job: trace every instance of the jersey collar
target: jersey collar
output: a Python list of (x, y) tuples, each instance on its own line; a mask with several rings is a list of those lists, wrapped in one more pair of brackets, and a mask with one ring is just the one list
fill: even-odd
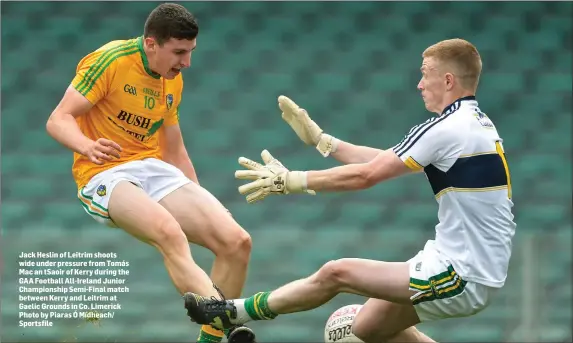
[(138, 47), (142, 60), (144, 68), (148, 75), (156, 79), (160, 79), (161, 77), (160, 75), (152, 71), (149, 67), (148, 61), (147, 57), (143, 48), (143, 36), (141, 36), (137, 38), (137, 43)]
[(474, 96), (467, 96), (465, 97), (459, 98), (449, 105), (444, 108), (446, 109), (443, 110), (441, 115), (444, 115), (452, 113), (456, 111), (461, 105), (462, 101), (476, 101), (476, 97)]

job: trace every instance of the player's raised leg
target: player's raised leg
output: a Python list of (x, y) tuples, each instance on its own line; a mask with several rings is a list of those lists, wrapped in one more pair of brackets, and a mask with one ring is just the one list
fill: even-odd
[(213, 296), (220, 299), (219, 295), (208, 275), (194, 262), (186, 237), (177, 221), (167, 210), (149, 197), (142, 189), (128, 181), (121, 181), (113, 188), (108, 205), (108, 212), (110, 217), (117, 226), (136, 238), (157, 248), (163, 257), (166, 268), (171, 279), (178, 291), (182, 294), (191, 290), (207, 297)]
[[(185, 305), (192, 319), (200, 323), (209, 324), (220, 327), (222, 323), (243, 323), (253, 320), (266, 320), (275, 318), (277, 315), (310, 310), (315, 308), (327, 302), (340, 293), (351, 293), (369, 297), (382, 299), (403, 304), (408, 304), (414, 292), (409, 289), (409, 266), (407, 262), (385, 262), (351, 258), (332, 261), (327, 263), (315, 273), (309, 277), (292, 282), (272, 292), (261, 292), (249, 298), (223, 302), (210, 300), (203, 297), (198, 297), (191, 293), (185, 294)], [(412, 322), (409, 326), (416, 324)]]
[[(146, 194), (144, 190), (125, 180), (116, 185), (110, 197), (108, 208), (110, 217), (118, 227), (141, 240), (156, 247), (163, 256), (167, 271), (180, 294), (190, 291), (203, 295), (212, 299), (222, 299), (223, 295), (219, 293), (219, 289), (214, 286), (213, 282), (209, 277), (193, 260), (187, 238), (180, 225), (167, 209), (159, 204)], [(250, 329), (243, 327), (235, 328), (235, 333), (229, 335), (229, 342), (250, 342), (254, 341), (254, 335)], [(208, 341), (207, 338), (213, 338), (212, 341), (220, 341), (224, 333), (203, 327), (202, 334), (210, 337), (199, 337), (199, 342)], [(225, 327), (230, 328), (234, 326), (229, 323), (225, 323)]]
[(436, 342), (412, 326), (420, 322), (413, 304), (399, 304), (384, 300), (376, 299), (372, 298), (367, 301), (357, 315), (352, 324), (352, 333), (366, 343), (393, 342)]
[(189, 241), (207, 248), (216, 255), (212, 269), (211, 278), (222, 291), (226, 298), (236, 298), (240, 296), (245, 282), (251, 250), (251, 237), (233, 218), (222, 204), (209, 192), (195, 183), (188, 183), (163, 198), (160, 202), (178, 222)]
[[(240, 297), (245, 281), (247, 273), (247, 268), (251, 251), (251, 237), (233, 218), (222, 204), (209, 192), (195, 183), (188, 183), (163, 198), (160, 202), (174, 217), (181, 226), (189, 241), (207, 248), (215, 254), (215, 258), (211, 273), (211, 279), (222, 291), (226, 298), (236, 298)], [(223, 336), (223, 332), (213, 329), (205, 324), (202, 328), (201, 336), (219, 338)]]
[(409, 269), (409, 289), (416, 292), (407, 303), (392, 303), (383, 298), (369, 300), (355, 318), (352, 325), (354, 335), (366, 342), (434, 342), (429, 338), (412, 326), (419, 323), (448, 318), (470, 316), (479, 312), (486, 307), (495, 291), (489, 287), (464, 280), (457, 272), (448, 259), (435, 249), (434, 241), (428, 241), (423, 250), (407, 262)]

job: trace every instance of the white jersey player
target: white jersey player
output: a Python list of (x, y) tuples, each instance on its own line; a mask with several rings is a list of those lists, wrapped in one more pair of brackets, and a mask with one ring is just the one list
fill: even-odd
[(328, 262), (311, 276), (291, 283), (271, 292), (260, 292), (249, 298), (228, 301), (212, 300), (189, 293), (185, 297), (188, 315), (198, 323), (224, 327), (256, 320), (270, 320), (281, 314), (310, 310), (326, 303), (341, 291), (370, 297), (353, 322), (352, 333), (365, 342), (399, 341), (404, 342), (434, 342), (415, 328), (418, 323), (447, 318), (472, 316), (487, 307), (495, 293), (505, 284), (515, 227), (513, 220), (510, 177), (501, 139), (492, 121), (480, 110), (475, 95), (482, 67), (478, 50), (470, 43), (460, 38), (439, 42), (423, 52), (422, 77), (418, 85), (427, 110), (438, 115), (410, 130), (401, 142), (386, 151), (347, 143), (323, 132), (297, 104), (285, 97), (279, 97), (279, 104), (284, 118), (305, 144), (314, 145), (324, 157), (330, 155), (346, 165), (321, 171), (289, 171), (266, 150), (261, 154), (265, 165), (241, 157), (238, 162), (249, 170), (237, 171), (236, 178), (256, 180), (239, 188), (240, 193), (247, 194), (247, 202), (259, 201), (272, 194), (307, 193), (364, 189), (398, 176), (423, 171), (427, 177), (439, 206), (435, 239), (427, 242), (421, 251), (407, 262), (387, 262), (358, 259), (342, 259)]
[[(409, 134), (391, 150), (412, 170), (424, 170), (439, 206), (435, 241), (430, 242), (434, 249), (449, 257), (453, 268), (464, 280), (478, 283), (495, 288), (503, 286), (511, 252), (511, 243), (515, 228), (512, 215), (511, 186), (506, 160), (502, 148), (502, 142), (493, 123), (479, 108), (474, 96), (468, 96), (457, 100), (445, 109), (441, 115), (413, 128)], [(415, 279), (423, 279), (424, 275), (419, 273), (414, 269), (413, 273), (422, 277)], [(422, 260), (415, 258), (416, 263), (422, 264)]]

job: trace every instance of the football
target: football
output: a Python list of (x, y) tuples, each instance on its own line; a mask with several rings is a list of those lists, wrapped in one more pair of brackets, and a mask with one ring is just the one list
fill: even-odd
[(363, 343), (363, 341), (357, 338), (352, 332), (352, 324), (354, 319), (362, 307), (362, 305), (354, 304), (342, 307), (333, 312), (326, 322), (324, 333), (324, 342), (327, 343), (339, 342), (352, 343)]

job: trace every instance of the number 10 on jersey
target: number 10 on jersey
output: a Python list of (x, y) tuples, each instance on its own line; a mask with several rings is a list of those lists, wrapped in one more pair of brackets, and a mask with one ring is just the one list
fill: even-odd
[(155, 99), (152, 97), (146, 95), (144, 98), (144, 107), (148, 109), (153, 109), (155, 105)]

